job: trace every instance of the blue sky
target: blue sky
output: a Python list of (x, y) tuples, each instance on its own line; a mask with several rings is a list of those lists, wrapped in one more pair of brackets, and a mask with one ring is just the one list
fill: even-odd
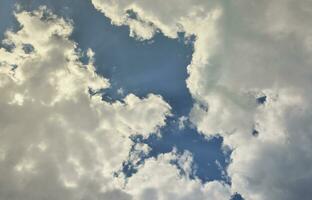
[[(112, 25), (109, 19), (105, 18), (102, 14), (95, 10), (91, 3), (87, 1), (71, 1), (32, 1), (20, 2), (23, 8), (29, 10), (33, 10), (37, 8), (41, 5), (47, 5), (53, 12), (57, 14), (73, 20), (74, 24), (74, 31), (71, 37), (84, 52), (91, 47), (95, 53), (95, 63), (97, 72), (110, 80), (111, 88), (104, 90), (104, 98), (112, 101), (122, 99), (126, 93), (133, 93), (139, 97), (143, 97), (150, 93), (160, 94), (172, 107), (174, 116), (170, 117), (167, 122), (167, 126), (161, 129), (161, 137), (152, 136), (144, 142), (151, 146), (152, 150), (149, 156), (157, 156), (158, 154), (170, 152), (175, 146), (180, 153), (187, 149), (194, 155), (194, 175), (198, 176), (202, 181), (223, 180), (228, 181), (226, 175), (222, 175), (222, 172), (227, 165), (229, 157), (229, 153), (223, 153), (222, 146), (222, 138), (214, 138), (208, 139), (201, 135), (187, 122), (186, 128), (181, 131), (178, 127), (178, 118), (182, 116), (187, 116), (193, 104), (192, 98), (186, 87), (185, 79), (187, 78), (187, 74), (186, 67), (190, 62), (193, 49), (192, 43), (185, 40), (182, 33), (178, 39), (170, 39), (159, 33), (151, 40), (145, 41), (139, 41), (129, 37), (129, 28), (125, 27), (117, 27)], [(119, 88), (123, 89), (125, 94), (121, 95), (116, 92)], [(11, 11), (8, 11), (7, 15), (11, 15), (14, 8), (10, 3)], [(12, 23), (4, 26), (5, 28), (12, 27)], [(216, 164), (216, 160), (221, 164), (222, 169)]]
[[(125, 26), (119, 27), (112, 25), (109, 19), (95, 9), (89, 1), (68, 1), (17, 1), (22, 8), (30, 11), (36, 9), (41, 5), (47, 5), (52, 12), (69, 19), (73, 20), (74, 26), (74, 30), (71, 38), (77, 43), (79, 48), (86, 52), (89, 47), (95, 52), (95, 64), (97, 72), (110, 80), (111, 87), (103, 92), (103, 97), (109, 101), (121, 100), (127, 93), (132, 93), (140, 97), (143, 97), (150, 93), (159, 94), (169, 103), (172, 108), (173, 116), (167, 119), (167, 125), (160, 130), (160, 137), (155, 134), (146, 139), (138, 137), (133, 138), (133, 141), (139, 141), (147, 144), (153, 149), (147, 157), (142, 157), (142, 163), (146, 158), (153, 157), (157, 157), (159, 154), (171, 152), (175, 147), (179, 153), (187, 150), (193, 154), (194, 159), (192, 176), (197, 176), (204, 182), (216, 180), (223, 180), (230, 183), (224, 169), (226, 168), (230, 153), (222, 150), (222, 138), (218, 137), (208, 139), (196, 131), (196, 129), (187, 121), (185, 128), (179, 130), (178, 125), (179, 117), (188, 115), (193, 104), (193, 100), (186, 86), (185, 80), (187, 76), (186, 66), (190, 63), (193, 50), (192, 41), (185, 39), (182, 32), (178, 39), (170, 39), (166, 37), (161, 33), (157, 33), (151, 40), (141, 41), (129, 37), (129, 28)], [(1, 12), (5, 20), (1, 20), (1, 36), (3, 37), (3, 30), (10, 28), (16, 29), (16, 23), (12, 14), (16, 2), (10, 1), (6, 1), (1, 8), (7, 12)], [(123, 88), (124, 94), (118, 94), (118, 88)], [(125, 169), (125, 173), (131, 176), (132, 171)]]
[[(312, 15), (308, 7), (312, 7), (308, 2), (291, 3), (247, 2), (186, 0), (183, 5), (176, 6), (175, 0), (166, 2), (124, 1), (118, 0), (114, 4), (107, 0), (35, 0), (18, 1), (2, 0), (0, 4), (0, 57), (0, 85), (2, 112), (0, 119), (3, 135), (0, 144), (0, 170), (10, 175), (2, 178), (11, 183), (17, 199), (21, 196), (42, 198), (41, 194), (17, 183), (43, 184), (50, 198), (86, 199), (169, 199), (173, 196), (177, 199), (201, 199), (292, 200), (305, 190), (311, 179), (310, 135), (311, 103), (311, 96), (307, 91), (311, 83), (311, 32), (308, 18)], [(10, 196), (10, 186), (0, 181), (4, 197)], [(19, 47), (28, 44), (34, 47), (34, 52), (19, 51)], [(42, 182), (50, 172), (56, 177), (50, 183)], [(85, 96), (84, 90), (96, 92), (90, 96)], [(12, 30), (11, 36), (4, 35), (6, 30)], [(49, 19), (39, 18), (43, 12)], [(174, 188), (184, 184), (187, 189)], [(53, 196), (53, 190), (58, 191), (59, 196)], [(169, 194), (166, 189), (179, 192)], [(310, 199), (308, 192), (302, 199)], [(98, 169), (103, 169), (102, 175), (98, 175)], [(33, 113), (32, 117), (27, 118), (27, 113)], [(157, 176), (163, 177), (168, 186)], [(129, 16), (129, 11), (137, 17)], [(94, 58), (90, 53), (90, 48), (94, 53)], [(37, 145), (39, 150), (31, 150)], [(18, 139), (18, 145), (12, 145)], [(289, 177), (285, 180), (286, 171)], [(85, 192), (79, 193), (82, 188)]]

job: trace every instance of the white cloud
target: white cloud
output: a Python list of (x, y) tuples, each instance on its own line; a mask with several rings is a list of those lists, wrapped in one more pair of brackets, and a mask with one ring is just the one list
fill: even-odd
[[(164, 125), (166, 116), (170, 115), (171, 108), (159, 95), (151, 94), (144, 98), (140, 98), (132, 94), (128, 94), (123, 100), (111, 103), (103, 101), (99, 95), (90, 96), (89, 90), (94, 92), (100, 89), (109, 87), (109, 81), (95, 73), (92, 50), (88, 50), (89, 64), (82, 64), (79, 59), (81, 53), (74, 42), (69, 39), (73, 27), (71, 23), (54, 15), (44, 7), (37, 10), (32, 12), (19, 12), (15, 14), (16, 18), (21, 26), (17, 32), (7, 32), (4, 43), (13, 49), (0, 48), (0, 125), (1, 129), (0, 152), (0, 199), (23, 199), (27, 200), (56, 199), (132, 199), (131, 194), (123, 189), (125, 181), (123, 177), (115, 177), (114, 173), (120, 170), (123, 162), (127, 160), (133, 143), (128, 137), (135, 134), (141, 134), (145, 137)], [(26, 44), (32, 48), (26, 52), (23, 48)], [(148, 147), (143, 145), (141, 149), (148, 153)]]
[[(198, 20), (205, 19), (208, 11), (212, 8), (212, 5), (216, 4), (214, 0), (209, 2), (200, 0), (186, 0), (182, 3), (177, 0), (166, 1), (166, 2), (159, 0), (151, 1), (137, 0), (139, 1), (125, 0), (110, 1), (108, 0), (91, 0), (94, 6), (112, 20), (112, 23), (116, 25), (129, 25), (133, 33), (141, 39), (150, 39), (156, 31), (155, 29), (159, 29), (167, 36), (173, 38), (177, 37), (177, 32), (185, 30), (186, 28), (185, 24), (187, 20), (197, 18)], [(130, 10), (138, 15), (138, 20), (135, 20), (128, 15)], [(190, 23), (194, 23), (193, 19)]]
[[(158, 29), (170, 38), (177, 38), (177, 31), (185, 31), (187, 35), (195, 35), (194, 51), (191, 63), (188, 67), (189, 76), (187, 80), (187, 85), (193, 97), (196, 101), (189, 118), (203, 134), (210, 136), (219, 134), (224, 137), (225, 144), (233, 148), (232, 161), (229, 167), (228, 172), (232, 179), (232, 190), (240, 192), (246, 200), (259, 200), (310, 199), (312, 195), (308, 187), (312, 183), (311, 158), (311, 110), (312, 100), (310, 91), (312, 76), (311, 63), (312, 40), (311, 38), (312, 30), (311, 26), (312, 2), (307, 0), (296, 1), (292, 0), (264, 1), (251, 0), (225, 1), (205, 1), (201, 0), (189, 1), (144, 1), (120, 0), (116, 1), (100, 0), (92, 0), (93, 5), (111, 19), (113, 23), (119, 25), (124, 24), (129, 25), (132, 31), (136, 32), (137, 28), (128, 23), (127, 10), (131, 10), (137, 13), (141, 21), (152, 24), (150, 28)], [(267, 95), (267, 102), (263, 105), (258, 105), (255, 99), (261, 95)], [(144, 36), (143, 25), (136, 35), (140, 38), (150, 39), (150, 35)], [(260, 133), (257, 137), (251, 135), (254, 128)]]
[(188, 117), (184, 116), (182, 116), (178, 118), (178, 127), (181, 131), (182, 130), (184, 129), (186, 125), (185, 124), (187, 123), (188, 119)]
[[(231, 195), (229, 187), (223, 183), (216, 181), (202, 184), (198, 178), (193, 180), (188, 178), (189, 173), (191, 173), (191, 166), (192, 158), (190, 152), (185, 152), (181, 156), (174, 152), (166, 154), (160, 155), (157, 159), (151, 158), (145, 161), (145, 164), (139, 168), (138, 173), (130, 179), (126, 187), (126, 190), (133, 194), (140, 200), (165, 200), (174, 199), (178, 200), (203, 199), (208, 199), (229, 200)], [(187, 176), (180, 175), (178, 168), (170, 163), (173, 159), (178, 161), (178, 166), (183, 169)]]
[[(122, 174), (114, 175), (120, 171), (124, 161), (137, 162), (141, 153), (147, 155), (151, 148), (144, 144), (136, 144), (131, 155), (129, 152), (133, 143), (128, 137), (135, 134), (140, 134), (146, 137), (153, 132), (157, 132), (158, 128), (165, 125), (165, 119), (170, 113), (171, 107), (158, 95), (150, 94), (145, 98), (141, 98), (129, 93), (122, 101), (110, 102), (103, 101), (99, 95), (90, 95), (89, 90), (95, 92), (101, 89), (109, 87), (109, 81), (95, 73), (93, 61), (94, 51), (88, 50), (89, 63), (83, 65), (79, 59), (81, 54), (76, 45), (69, 37), (73, 28), (71, 23), (54, 15), (44, 6), (33, 12), (19, 12), (14, 14), (21, 26), (19, 31), (6, 33), (5, 44), (14, 47), (10, 49), (0, 48), (0, 114), (1, 139), (0, 144), (0, 199), (23, 199), (28, 200), (51, 199), (114, 199), (119, 200), (140, 199), (144, 200), (151, 199), (156, 194), (159, 200), (180, 199), (215, 199), (226, 200), (230, 198), (230, 188), (222, 182), (211, 182), (203, 185), (198, 178), (190, 180), (192, 156), (187, 152), (181, 155), (175, 152), (163, 154), (156, 158), (150, 158), (138, 166), (139, 172), (126, 179)], [(26, 45), (32, 46), (31, 51), (22, 49)], [(177, 163), (180, 169), (172, 164), (172, 160)], [(180, 175), (181, 168), (186, 174)]]

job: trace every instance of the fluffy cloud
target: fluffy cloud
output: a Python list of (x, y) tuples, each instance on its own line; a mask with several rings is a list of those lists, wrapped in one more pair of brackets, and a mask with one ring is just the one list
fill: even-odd
[[(179, 31), (185, 32), (187, 36), (196, 35), (192, 60), (188, 68), (187, 86), (196, 102), (190, 114), (190, 120), (195, 124), (199, 131), (208, 136), (219, 134), (224, 138), (225, 144), (233, 149), (232, 160), (228, 172), (232, 180), (232, 190), (240, 192), (246, 200), (259, 200), (310, 199), (312, 195), (308, 187), (312, 182), (312, 173), (311, 169), (312, 161), (311, 111), (312, 100), (310, 92), (312, 72), (311, 68), (312, 34), (311, 22), (312, 12), (312, 3), (307, 0), (296, 1), (292, 0), (264, 1), (251, 0), (225, 1), (207, 1), (199, 0), (182, 2), (177, 0), (165, 1), (142, 1), (120, 0), (116, 1), (102, 0), (92, 0), (95, 7), (101, 11), (117, 25), (127, 24), (139, 39), (150, 39), (153, 33), (160, 31), (169, 37), (176, 38)], [(257, 98), (266, 96), (266, 101), (262, 104), (257, 103)], [(137, 13), (137, 19), (128, 15), (129, 11)], [(145, 24), (139, 27), (132, 25), (133, 21)]]
[(77, 44), (69, 39), (71, 33), (73, 29), (72, 23), (56, 16), (45, 7), (41, 7), (37, 10), (30, 12), (23, 11), (14, 14), (21, 26), (17, 32), (7, 31), (0, 51), (0, 125), (1, 129), (0, 152), (0, 199), (23, 199), (27, 200), (56, 199), (89, 199), (144, 200), (156, 198), (160, 200), (177, 199), (215, 199), (226, 200), (230, 198), (231, 192), (228, 186), (221, 182), (214, 182), (202, 184), (199, 179), (190, 179), (192, 156), (188, 151), (181, 155), (175, 152), (163, 154), (156, 158), (150, 158), (138, 166), (138, 172), (127, 178), (121, 172), (123, 163), (127, 161), (135, 163), (141, 154), (147, 154), (150, 149), (146, 144), (135, 144), (128, 138), (132, 135), (140, 134), (146, 137), (165, 125), (165, 118), (170, 115), (171, 107), (158, 95), (150, 94), (145, 98), (141, 98), (129, 93), (122, 101), (108, 102), (102, 100), (99, 91), (109, 87), (109, 80), (96, 74), (94, 64), (93, 53), (91, 49), (87, 51), (88, 63), (84, 65), (80, 60), (83, 53), (77, 48)]
[[(126, 189), (140, 199), (157, 200), (165, 200), (174, 199), (178, 200), (203, 199), (208, 199), (229, 200), (231, 195), (229, 187), (223, 183), (216, 181), (203, 184), (197, 179), (191, 181), (188, 177), (192, 171), (191, 167), (192, 159), (190, 152), (185, 152), (181, 156), (174, 152), (162, 155), (161, 155), (156, 159), (150, 158), (144, 165), (138, 169), (138, 173), (133, 177), (129, 181)], [(169, 163), (173, 161), (177, 161), (179, 167), (186, 176), (182, 176), (176, 166)], [(157, 176), (153, 175), (157, 173)]]
[(0, 124), (1, 130), (0, 153), (0, 199), (96, 199), (108, 196), (117, 199), (130, 196), (120, 189), (123, 181), (113, 177), (115, 172), (121, 169), (123, 161), (127, 160), (132, 143), (128, 136), (135, 134), (142, 134), (146, 136), (165, 124), (165, 117), (170, 114), (170, 106), (159, 96), (151, 94), (142, 99), (130, 94), (121, 102), (117, 101), (112, 103), (102, 101), (100, 95), (89, 95), (110, 86), (108, 80), (97, 75), (93, 63), (93, 52), (88, 50), (89, 64), (82, 64), (79, 59), (82, 53), (77, 48), (75, 43), (69, 39), (73, 27), (71, 23), (50, 13), (46, 8), (42, 7), (38, 11), (16, 13), (16, 18), (20, 24), (20, 29), (16, 32), (7, 32), (0, 53), (0, 90), (1, 94), (0, 103)]

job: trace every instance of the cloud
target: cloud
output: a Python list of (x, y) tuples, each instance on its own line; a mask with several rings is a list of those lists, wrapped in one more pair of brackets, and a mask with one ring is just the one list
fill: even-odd
[[(99, 0), (92, 0), (94, 6), (112, 20), (113, 25), (128, 25), (139, 39), (150, 39), (149, 29), (159, 30), (167, 37), (176, 38), (178, 32), (185, 32), (187, 36), (195, 35), (194, 52), (188, 70), (187, 86), (196, 101), (190, 114), (190, 120), (200, 132), (208, 136), (221, 135), (224, 139), (224, 145), (228, 146), (233, 149), (232, 161), (227, 171), (231, 179), (233, 192), (239, 192), (247, 200), (259, 200), (310, 199), (312, 194), (308, 188), (312, 181), (311, 166), (312, 162), (311, 153), (311, 110), (312, 100), (310, 92), (312, 72), (311, 67), (311, 53), (312, 49), (311, 36), (312, 30), (311, 26), (312, 4), (309, 0), (295, 1), (291, 0), (265, 1), (248, 0), (228, 1), (204, 1), (200, 0), (190, 1), (141, 1), (121, 0), (117, 1)], [(131, 25), (133, 19), (129, 20), (128, 11), (137, 13), (140, 23), (150, 24), (149, 28), (145, 30), (143, 25), (140, 29)], [(264, 104), (259, 105), (256, 98), (266, 96)], [(259, 134), (252, 134), (255, 130)]]
[(145, 137), (152, 133), (157, 132), (160, 127), (164, 126), (166, 117), (171, 115), (171, 107), (159, 95), (149, 94), (143, 99), (131, 94), (126, 95), (122, 101), (109, 102), (103, 101), (99, 91), (110, 87), (109, 80), (96, 74), (94, 63), (94, 53), (90, 48), (87, 53), (88, 61), (85, 65), (80, 60), (83, 53), (77, 48), (77, 44), (69, 39), (73, 28), (73, 23), (55, 15), (45, 7), (41, 7), (31, 12), (21, 11), (14, 14), (20, 25), (18, 32), (7, 31), (0, 52), (0, 125), (1, 129), (0, 152), (0, 199), (23, 199), (28, 200), (51, 199), (106, 199), (127, 200), (134, 199), (143, 200), (155, 198), (160, 199), (204, 199), (208, 198), (226, 200), (230, 198), (231, 192), (228, 186), (221, 182), (211, 182), (203, 185), (199, 179), (190, 179), (192, 156), (188, 151), (181, 155), (174, 151), (155, 158), (150, 158), (138, 166), (138, 172), (127, 178), (120, 172), (125, 161), (136, 162), (142, 154), (147, 154), (151, 148), (145, 144), (134, 144), (128, 137), (139, 134)]
[(85, 65), (80, 62), (81, 51), (77, 48), (77, 44), (69, 39), (71, 33), (73, 29), (72, 23), (56, 16), (44, 7), (32, 12), (19, 12), (14, 15), (20, 24), (20, 29), (16, 32), (6, 32), (3, 46), (0, 50), (0, 110), (1, 114), (0, 121), (1, 132), (0, 151), (0, 199), (96, 199), (100, 198), (119, 199), (130, 199), (130, 194), (122, 190), (124, 179), (113, 176), (120, 169), (124, 161), (128, 159), (129, 152), (133, 143), (128, 137), (135, 134), (141, 134), (145, 137), (154, 132), (164, 125), (166, 116), (170, 115), (170, 107), (159, 95), (151, 94), (144, 98), (139, 98), (132, 94), (128, 94), (123, 100), (111, 103), (103, 101), (100, 95), (91, 95), (102, 89), (109, 88), (109, 81), (95, 73), (92, 50), (88, 51), (89, 62)]
[[(185, 152), (181, 155), (179, 155), (174, 151), (166, 154), (160, 154), (156, 159), (152, 158), (148, 159), (143, 166), (139, 168), (137, 174), (129, 180), (126, 189), (140, 199), (148, 199), (152, 200), (169, 199), (183, 200), (196, 199), (211, 199), (226, 200), (230, 199), (231, 194), (228, 186), (221, 182), (215, 181), (203, 184), (197, 179), (192, 180), (188, 178), (189, 175), (192, 171), (191, 167), (192, 157), (189, 152)], [(179, 168), (183, 169), (183, 171), (188, 176), (184, 176), (179, 173), (178, 167), (169, 163), (176, 160)]]

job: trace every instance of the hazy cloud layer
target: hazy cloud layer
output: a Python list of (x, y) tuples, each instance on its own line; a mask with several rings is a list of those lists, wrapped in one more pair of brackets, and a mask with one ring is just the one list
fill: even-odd
[[(184, 1), (173, 0), (164, 2), (160, 0), (147, 1), (140, 0), (136, 1), (126, 0), (111, 1), (107, 0), (92, 0), (94, 6), (112, 20), (113, 25), (128, 25), (131, 30), (131, 35), (141, 40), (151, 38), (155, 32), (160, 31), (166, 36), (176, 38), (178, 32), (186, 32), (187, 36), (196, 35), (192, 60), (188, 68), (189, 76), (186, 81), (189, 89), (196, 102), (190, 114), (190, 119), (203, 134), (210, 136), (219, 134), (224, 138), (225, 144), (233, 149), (232, 160), (228, 172), (232, 180), (232, 191), (239, 192), (247, 200), (276, 200), (311, 199), (312, 194), (308, 188), (312, 181), (312, 141), (311, 110), (312, 100), (310, 91), (312, 78), (311, 60), (312, 46), (312, 5), (311, 1), (305, 0), (296, 1), (292, 0), (262, 1), (253, 0), (223, 1), (206, 1), (202, 0)], [(256, 101), (260, 97), (264, 97), (265, 101), (260, 103)], [(128, 13), (137, 13), (134, 17)]]

